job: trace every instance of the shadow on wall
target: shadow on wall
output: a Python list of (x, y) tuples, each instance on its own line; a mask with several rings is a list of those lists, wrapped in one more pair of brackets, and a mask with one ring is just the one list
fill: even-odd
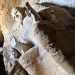
[[(68, 17), (64, 17), (67, 19), (65, 19), (61, 16), (66, 14), (60, 13), (63, 15), (60, 15), (64, 23), (62, 25), (61, 21), (58, 25), (58, 23), (55, 23), (54, 25), (58, 27), (58, 30), (57, 30), (53, 33), (54, 34), (49, 36), (49, 37), (54, 36), (51, 38), (55, 44), (54, 43), (54, 47), (56, 47), (56, 48), (61, 50), (64, 56), (65, 60), (67, 60), (69, 63), (73, 68), (73, 69), (75, 73), (75, 9), (73, 8), (68, 7), (64, 6), (59, 6), (67, 10), (74, 18), (73, 19), (69, 19), (69, 17), (67, 18)], [(41, 23), (39, 27), (40, 28), (44, 28), (39, 30), (46, 30), (44, 31), (45, 33), (47, 29), (48, 30), (46, 34), (51, 33), (49, 32), (53, 32), (54, 27), (53, 29), (53, 24), (49, 24), (46, 23), (46, 25), (50, 25), (46, 27), (47, 26), (44, 27), (45, 22), (43, 22), (44, 24)], [(39, 13), (42, 17), (42, 18), (46, 20), (47, 19), (48, 21), (49, 17), (48, 14), (49, 16), (49, 11), (48, 13), (45, 9), (45, 13), (44, 10), (42, 15), (40, 11)], [(50, 3), (42, 3), (42, 5), (46, 6), (50, 7), (49, 6), (53, 5), (54, 6), (58, 6), (58, 5)], [(67, 23), (67, 26), (65, 26), (65, 23)], [(60, 12), (61, 11), (58, 11), (58, 15)], [(63, 28), (63, 27), (66, 29), (65, 31)], [(45, 15), (43, 14), (46, 13)], [(68, 20), (70, 21), (67, 21)]]
[(1, 54), (0, 57), (0, 75), (7, 75), (5, 69), (3, 60), (3, 56)]
[[(71, 15), (75, 17), (75, 8), (68, 7), (64, 5), (65, 6), (58, 5), (53, 3), (49, 3), (45, 2), (47, 3), (39, 3), (41, 4), (48, 7), (53, 6), (58, 6), (63, 8), (67, 10)], [(38, 3), (37, 2), (37, 4), (38, 4)]]
[(0, 47), (3, 47), (4, 39), (3, 35), (0, 29)]
[[(0, 53), (0, 75), (7, 75), (5, 69), (3, 59), (3, 57)], [(3, 47), (4, 39), (3, 35), (0, 30), (0, 47)]]
[(40, 0), (40, 3), (44, 2), (53, 3), (58, 5), (65, 6), (73, 8), (75, 8), (75, 0)]

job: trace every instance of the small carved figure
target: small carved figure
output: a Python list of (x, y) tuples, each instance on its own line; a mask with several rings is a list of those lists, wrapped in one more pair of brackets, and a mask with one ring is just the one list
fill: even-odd
[(26, 8), (24, 7), (25, 8), (21, 7), (15, 7), (14, 9), (13, 7), (11, 14), (14, 19), (19, 22), (22, 23), (23, 20), (26, 15), (25, 12)]
[(19, 58), (21, 54), (16, 50), (14, 49), (12, 49), (10, 53), (10, 65), (11, 65), (8, 71), (8, 75), (27, 75), (26, 72), (18, 62), (18, 58)]

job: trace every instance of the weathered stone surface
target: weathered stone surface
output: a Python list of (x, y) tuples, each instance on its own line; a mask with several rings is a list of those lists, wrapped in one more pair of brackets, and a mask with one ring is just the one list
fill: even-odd
[[(51, 4), (53, 5), (47, 4), (34, 4), (34, 6), (32, 6), (32, 5), (35, 1), (36, 0), (27, 0), (31, 3), (31, 6), (28, 4), (25, 5), (26, 0), (1, 0), (0, 7), (0, 23), (2, 32), (4, 36), (4, 44), (2, 49), (1, 47), (1, 51), (3, 48), (3, 53), (4, 61), (6, 72), (10, 75), (27, 75), (26, 72), (26, 70), (29, 75), (65, 75), (63, 74), (70, 75), (74, 75), (75, 73), (74, 69), (75, 69), (74, 61), (74, 57), (75, 47), (74, 48), (75, 42), (75, 34), (74, 36), (75, 30), (75, 20), (74, 16), (70, 15), (72, 14), (72, 12), (68, 13), (65, 9), (63, 9), (64, 7), (61, 8), (61, 7)], [(12, 19), (11, 12), (11, 10), (16, 7), (18, 7), (17, 8), (13, 10), (17, 12), (12, 12), (14, 15)], [(22, 9), (26, 6), (27, 7), (25, 12), (25, 9), (23, 12), (19, 10)], [(1, 34), (1, 37), (0, 37), (3, 44), (3, 38)], [(18, 17), (22, 17), (22, 21), (21, 18), (16, 18)], [(16, 19), (13, 19), (14, 17)], [(37, 1), (39, 2), (38, 0)], [(18, 19), (20, 20), (17, 20)]]

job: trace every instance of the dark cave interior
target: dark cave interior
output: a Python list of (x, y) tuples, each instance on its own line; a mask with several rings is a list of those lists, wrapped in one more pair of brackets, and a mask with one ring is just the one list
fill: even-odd
[[(3, 57), (0, 53), (0, 75), (7, 75), (5, 69), (3, 59)], [(2, 45), (4, 44), (0, 42), (0, 47), (4, 46)]]

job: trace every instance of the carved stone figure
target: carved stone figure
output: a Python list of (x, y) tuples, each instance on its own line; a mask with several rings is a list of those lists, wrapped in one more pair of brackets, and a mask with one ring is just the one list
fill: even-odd
[[(61, 58), (61, 63), (64, 59), (64, 58), (60, 50), (59, 51), (60, 47), (56, 46), (57, 44), (56, 40), (55, 39), (56, 36), (59, 37), (57, 34), (64, 35), (62, 34), (57, 32), (57, 33), (56, 35), (56, 31), (65, 31), (67, 30), (66, 26), (70, 25), (68, 24), (70, 23), (66, 24), (65, 20), (63, 22), (63, 20), (62, 18), (60, 23), (60, 19), (59, 21), (58, 18), (59, 16), (59, 18), (62, 16), (56, 15), (54, 14), (56, 13), (58, 14), (59, 12), (54, 9), (54, 7), (46, 9), (44, 10), (42, 14), (46, 12), (47, 9), (47, 11), (51, 10), (53, 11), (49, 12), (50, 17), (48, 18), (48, 16), (45, 16), (43, 15), (46, 20), (43, 20), (41, 15), (38, 14), (29, 4), (30, 3), (26, 3), (27, 9), (29, 10), (29, 14), (31, 14), (31, 16), (27, 15), (23, 21), (23, 25), (27, 28), (26, 29), (28, 29), (28, 32), (26, 35), (26, 36), (23, 37), (26, 41), (27, 39), (26, 43), (32, 42), (40, 49), (38, 49), (40, 53), (40, 50), (44, 50), (48, 51), (53, 59), (54, 60), (58, 62), (59, 62), (60, 57), (61, 55), (62, 60)], [(69, 21), (74, 19), (67, 11), (62, 9), (63, 8), (56, 7), (57, 9), (58, 11), (58, 9), (62, 11), (62, 12), (66, 14), (64, 20), (65, 19), (66, 19), (68, 23)], [(25, 61), (23, 58), (19, 60), (22, 66), (25, 68), (26, 65), (25, 64), (23, 65), (24, 64), (20, 61)], [(71, 75), (71, 71), (73, 74), (73, 70), (70, 71), (71, 68), (69, 66), (69, 69), (67, 70)], [(65, 26), (61, 26), (62, 24), (61, 25), (61, 21), (63, 24)], [(27, 54), (25, 52), (23, 57)], [(63, 71), (63, 73), (67, 74), (67, 73)], [(26, 32), (27, 32), (26, 30), (23, 31)], [(66, 66), (66, 61), (65, 64)], [(70, 66), (68, 63), (67, 64)], [(31, 21), (31, 25), (30, 23)], [(33, 75), (35, 75), (34, 73)], [(49, 19), (50, 18), (50, 21)], [(54, 26), (55, 25), (57, 26)]]
[(22, 23), (23, 20), (26, 15), (25, 12), (26, 8), (16, 7), (14, 8), (13, 8), (11, 13), (13, 18), (17, 21), (21, 23)]
[[(27, 75), (26, 72), (26, 70), (29, 75), (74, 75), (75, 73), (74, 71), (75, 67), (73, 60), (74, 62), (74, 58), (75, 46), (74, 48), (75, 42), (75, 34), (74, 36), (75, 30), (75, 17), (68, 12), (68, 11), (63, 8), (65, 7), (60, 7), (60, 6), (48, 3), (37, 3), (32, 6), (31, 6), (27, 1), (25, 6), (25, 3), (23, 7), (13, 6), (15, 7), (10, 9), (12, 9), (11, 14), (14, 19), (15, 19), (13, 23), (14, 24), (11, 24), (12, 27), (9, 32), (9, 30), (7, 24), (8, 21), (4, 22), (3, 20), (2, 23), (5, 24), (5, 25), (6, 26), (1, 28), (5, 30), (2, 30), (4, 36), (4, 44), (2, 48), (0, 48), (0, 52), (1, 54), (3, 53), (5, 68), (8, 75)], [(2, 8), (0, 9), (4, 11), (4, 7), (2, 3)], [(10, 8), (9, 8), (5, 11), (7, 12)], [(4, 16), (5, 16), (5, 14), (3, 14)], [(9, 10), (8, 13), (10, 12)], [(9, 26), (10, 28), (10, 25)]]

